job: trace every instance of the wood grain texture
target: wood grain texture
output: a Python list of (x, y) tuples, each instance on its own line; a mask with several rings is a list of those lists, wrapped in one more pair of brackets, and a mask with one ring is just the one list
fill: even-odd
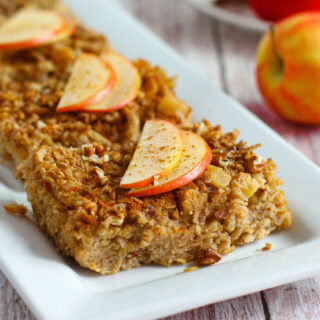
[[(247, 107), (308, 157), (320, 165), (320, 128), (308, 128), (287, 123), (268, 109), (261, 99), (255, 84), (254, 73), (254, 63), (255, 51), (259, 36), (246, 31), (219, 23), (203, 15), (192, 8), (183, 0), (116, 0), (173, 47), (195, 66), (206, 75), (214, 85), (224, 90)], [(270, 319), (274, 320), (297, 319), (320, 319), (320, 278), (313, 279), (297, 282), (239, 298), (230, 300), (172, 316), (167, 318), (171, 320), (229, 320), (246, 319), (251, 320)], [(0, 320), (35, 320), (33, 316), (2, 273), (0, 271)]]
[(0, 319), (5, 320), (35, 320), (34, 316), (31, 313), (22, 300), (10, 284), (2, 272), (0, 270)]
[(218, 62), (218, 54), (216, 48), (215, 41), (212, 35), (212, 27), (217, 24), (211, 19), (196, 11), (183, 1), (169, 0), (160, 1), (154, 0), (121, 0), (116, 2), (121, 4), (165, 41), (181, 54), (208, 77), (215, 86), (220, 87), (221, 69)]
[(309, 279), (310, 280), (301, 281), (265, 291), (266, 300), (268, 301), (269, 310), (273, 320), (300, 319), (310, 319), (315, 320), (320, 319), (320, 306), (319, 308), (320, 296), (319, 290), (320, 284), (320, 277)]
[(257, 320), (261, 320), (265, 319), (263, 308), (260, 297), (258, 293), (238, 298), (219, 303), (193, 310), (179, 314), (166, 318), (166, 320), (236, 320), (240, 319), (245, 320), (249, 320), (253, 319)]

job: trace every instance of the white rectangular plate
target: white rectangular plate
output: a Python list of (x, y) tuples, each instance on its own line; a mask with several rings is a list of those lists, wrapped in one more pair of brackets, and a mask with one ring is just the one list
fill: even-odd
[(124, 271), (112, 276), (101, 276), (80, 268), (65, 260), (60, 256), (47, 238), (32, 224), (25, 220), (5, 214), (2, 205), (9, 202), (27, 203), (23, 190), (4, 167), (1, 171), (1, 180), (6, 183), (0, 185), (0, 267), (38, 318), (51, 320), (118, 319), (142, 319), (157, 318), (207, 304), (238, 296), (315, 275), (320, 272), (320, 229), (319, 208), (320, 170), (242, 106), (211, 86), (209, 82), (195, 71), (178, 55), (149, 31), (112, 2), (104, 0), (80, 1), (75, 0), (67, 0), (74, 11), (90, 26), (106, 34), (116, 50), (131, 58), (142, 57), (166, 68), (170, 75), (178, 75), (178, 95), (194, 108), (195, 119), (207, 118), (214, 124), (222, 124), (224, 130), (240, 129), (242, 138), (252, 144), (258, 142), (264, 144), (259, 153), (265, 157), (272, 156), (279, 168), (278, 173), (285, 182), (284, 187), (290, 208), (294, 214), (294, 224), (288, 231), (272, 234), (268, 239), (272, 244), (272, 251), (264, 253), (256, 251), (264, 245), (265, 239), (237, 249), (218, 264), (193, 272), (183, 273), (184, 266), (168, 268), (153, 266)]

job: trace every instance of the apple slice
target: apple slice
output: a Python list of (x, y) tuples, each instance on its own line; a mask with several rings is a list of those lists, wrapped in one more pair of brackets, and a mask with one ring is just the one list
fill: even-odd
[(51, 44), (56, 42), (61, 41), (65, 39), (70, 37), (74, 32), (76, 28), (76, 22), (74, 18), (66, 18), (65, 22), (67, 26), (58, 33), (49, 41), (46, 43), (44, 44)]
[(113, 88), (116, 76), (114, 71), (111, 66), (99, 57), (93, 54), (85, 53), (81, 53), (75, 62), (72, 72), (56, 110), (58, 112), (82, 110), (85, 106), (90, 105), (102, 100), (108, 95)]
[(170, 191), (180, 187), (192, 181), (202, 174), (210, 163), (212, 158), (212, 151), (204, 139), (196, 134), (186, 131), (180, 131), (182, 139), (183, 147), (182, 155), (180, 161), (176, 167), (161, 179), (154, 181), (153, 185), (150, 185), (144, 188), (132, 189), (128, 192), (127, 196), (136, 196), (134, 197), (150, 196)]
[(48, 42), (61, 32), (66, 28), (66, 24), (62, 16), (55, 12), (47, 10), (31, 8), (27, 8), (20, 11), (5, 22), (0, 28), (0, 50), (11, 49), (24, 49), (42, 45)]
[(136, 67), (126, 58), (118, 54), (113, 52), (102, 54), (101, 58), (103, 59), (111, 65), (115, 71), (117, 75), (117, 82), (114, 88), (110, 94), (103, 100), (97, 104), (86, 107), (83, 111), (90, 112), (104, 112), (113, 110), (118, 109), (123, 107), (135, 98), (139, 91), (141, 84), (141, 79), (138, 71)]
[(166, 174), (176, 166), (181, 158), (182, 150), (182, 142), (179, 129), (173, 124), (167, 121), (161, 120), (150, 120), (145, 123), (144, 128), (132, 159), (126, 172), (121, 181), (120, 186), (122, 188), (139, 188), (149, 185), (156, 178), (158, 179)]

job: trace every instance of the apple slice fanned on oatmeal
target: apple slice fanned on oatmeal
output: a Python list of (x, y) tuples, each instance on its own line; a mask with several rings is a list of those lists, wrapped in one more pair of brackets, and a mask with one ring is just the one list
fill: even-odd
[[(18, 50), (2, 50), (0, 45), (1, 58), (0, 65), (1, 70), (0, 83), (0, 156), (2, 161), (14, 170), (28, 155), (31, 149), (44, 145), (59, 144), (68, 147), (78, 147), (87, 143), (98, 142), (106, 146), (125, 143), (128, 147), (137, 142), (144, 124), (147, 120), (158, 118), (168, 120), (181, 128), (191, 126), (191, 109), (183, 102), (176, 97), (174, 79), (168, 76), (164, 70), (141, 59), (131, 61), (112, 50), (104, 36), (83, 26), (58, 0), (27, 0), (23, 1), (11, 0), (0, 1), (0, 20), (10, 19), (23, 10), (25, 5), (32, 4), (35, 8), (39, 7), (36, 15), (31, 16), (40, 21), (34, 21), (28, 16), (29, 29), (39, 32), (32, 37), (43, 41), (32, 41), (32, 46), (22, 50), (20, 38), (11, 43), (13, 48), (15, 44)], [(63, 17), (62, 28), (57, 24), (53, 31), (48, 27), (50, 36), (45, 40), (37, 27), (46, 21), (41, 10), (53, 17)], [(90, 69), (86, 58), (84, 64), (78, 63), (81, 57), (91, 57)], [(19, 20), (17, 30), (22, 29)], [(66, 96), (73, 98), (66, 101)], [(86, 77), (82, 77), (85, 70)]]
[(265, 160), (253, 153), (256, 146), (250, 147), (243, 141), (237, 142), (237, 132), (223, 134), (220, 127), (212, 127), (206, 122), (192, 126), (193, 135), (200, 134), (212, 151), (212, 160), (205, 170), (189, 183), (170, 191), (147, 197), (127, 197), (127, 190), (120, 188), (120, 182), (131, 161), (133, 153), (119, 147), (116, 151), (97, 144), (88, 144), (78, 148), (68, 148), (61, 146), (43, 146), (37, 151), (33, 151), (30, 158), (19, 168), (25, 180), (25, 187), (39, 225), (53, 240), (62, 253), (73, 258), (81, 265), (103, 274), (108, 274), (146, 264), (158, 264), (166, 266), (193, 261), (197, 265), (208, 265), (218, 262), (222, 256), (233, 251), (236, 246), (243, 245), (264, 237), (274, 231), (288, 228), (291, 223), (291, 214), (286, 207), (285, 195), (280, 190), (281, 180), (275, 176), (276, 167), (271, 159)]

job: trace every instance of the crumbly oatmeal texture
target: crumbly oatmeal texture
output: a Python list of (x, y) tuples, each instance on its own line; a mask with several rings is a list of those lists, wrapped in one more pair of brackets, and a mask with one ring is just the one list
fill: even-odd
[[(283, 192), (279, 190), (281, 182), (275, 175), (275, 166), (271, 159), (258, 169), (251, 167), (250, 163), (255, 161), (254, 147), (249, 147), (243, 142), (236, 142), (237, 132), (223, 134), (220, 127), (213, 127), (206, 121), (200, 132), (212, 148), (214, 156), (211, 166), (220, 168), (230, 179), (228, 183), (220, 187), (215, 186), (221, 182), (207, 170), (202, 176), (182, 188), (163, 194), (146, 198), (125, 197), (125, 190), (119, 188), (119, 182), (131, 159), (132, 153), (125, 150), (112, 151), (99, 144), (93, 144), (89, 153), (97, 155), (97, 159), (103, 159), (107, 153), (109, 161), (98, 161), (94, 163), (83, 157), (84, 148), (67, 148), (60, 146), (42, 146), (38, 151), (34, 151), (31, 156), (20, 168), (25, 180), (25, 185), (29, 199), (32, 203), (35, 216), (40, 226), (54, 241), (63, 254), (73, 256), (79, 264), (104, 274), (112, 273), (144, 264), (154, 263), (168, 266), (175, 263), (184, 263), (188, 261), (195, 261), (196, 265), (207, 265), (215, 263), (220, 260), (222, 255), (232, 252), (235, 246), (246, 244), (266, 236), (272, 231), (286, 229), (291, 223), (291, 214), (287, 209)], [(200, 124), (195, 124), (191, 130), (197, 132)], [(104, 173), (104, 178), (99, 175), (100, 170)]]
[[(213, 127), (206, 121), (192, 125), (189, 107), (175, 97), (173, 79), (168, 77), (164, 71), (142, 60), (134, 61), (142, 78), (142, 87), (136, 99), (121, 110), (99, 114), (75, 113), (56, 114), (55, 109), (68, 78), (73, 61), (79, 52), (86, 51), (98, 54), (111, 49), (102, 36), (79, 25), (74, 35), (69, 39), (49, 46), (23, 51), (2, 53), (0, 63), (2, 72), (0, 79), (0, 152), (5, 162), (16, 170), (17, 176), (23, 180), (36, 220), (43, 231), (51, 238), (62, 253), (75, 259), (80, 265), (104, 274), (152, 263), (168, 266), (177, 263), (195, 262), (198, 266), (216, 263), (226, 254), (232, 252), (236, 245), (243, 245), (264, 237), (274, 231), (288, 228), (291, 223), (291, 213), (287, 210), (284, 195), (280, 189), (281, 181), (275, 175), (276, 167), (270, 158), (266, 161), (255, 155), (254, 150), (258, 145), (250, 147), (243, 141), (237, 142), (237, 131), (225, 135), (219, 126)], [(168, 119), (180, 127), (200, 134), (209, 144), (213, 152), (212, 162), (204, 174), (191, 183), (176, 190), (159, 195), (145, 198), (126, 197), (125, 190), (119, 188), (119, 183), (131, 159), (144, 122), (154, 118)], [(0, 13), (9, 15), (31, 0), (0, 0)], [(39, 0), (31, 2), (42, 6), (51, 7), (57, 5), (55, 0)]]

